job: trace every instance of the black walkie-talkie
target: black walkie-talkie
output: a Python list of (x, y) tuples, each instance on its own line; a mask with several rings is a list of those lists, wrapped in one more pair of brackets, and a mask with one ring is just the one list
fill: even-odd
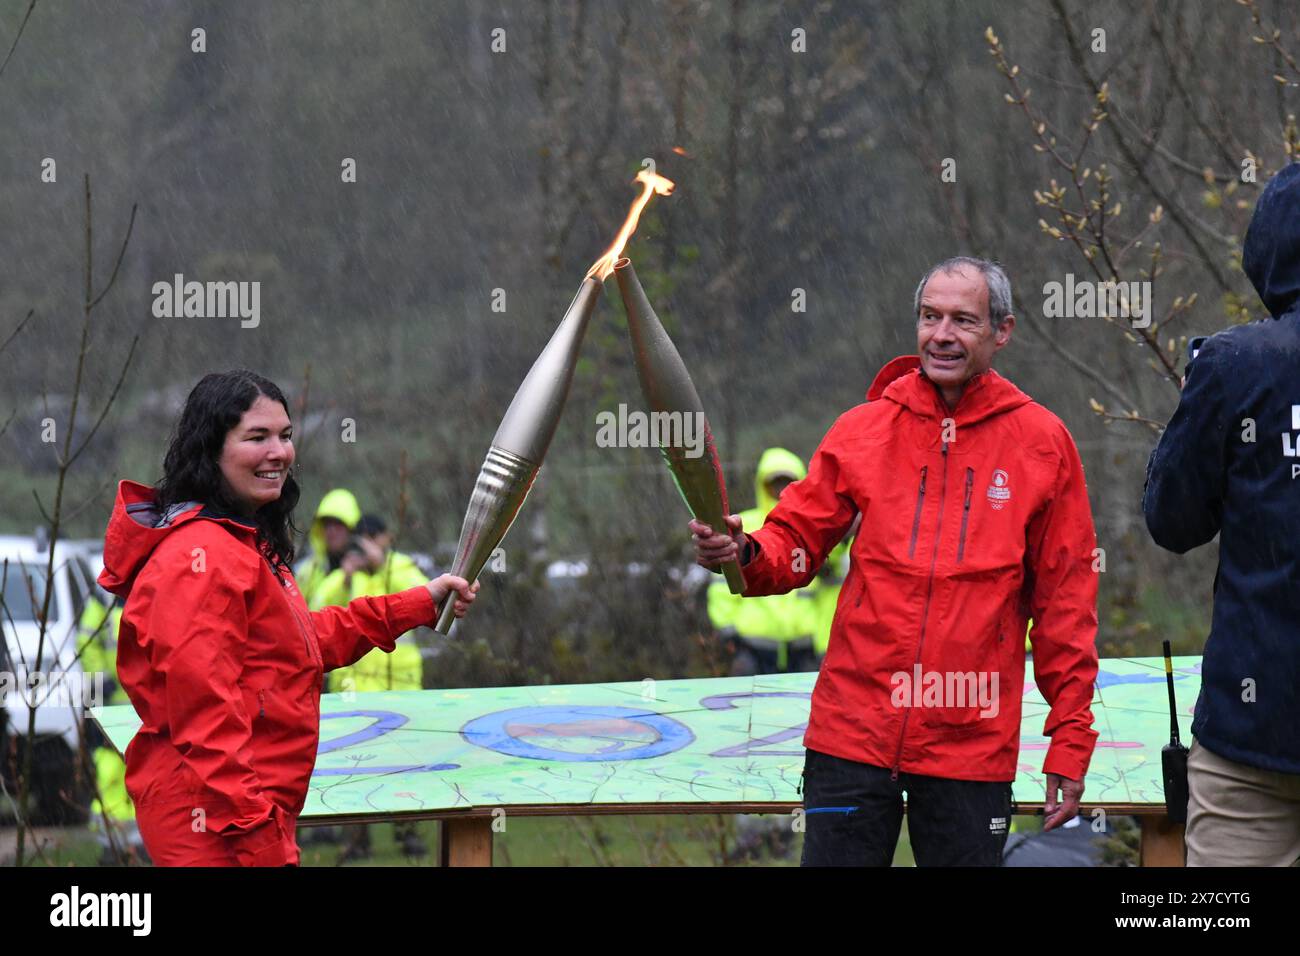
[(1171, 724), (1171, 740), (1162, 750), (1162, 763), (1165, 799), (1168, 819), (1176, 823), (1186, 823), (1189, 796), (1188, 779), (1188, 747), (1181, 745), (1174, 690), (1171, 649), (1170, 641), (1164, 640), (1163, 648)]

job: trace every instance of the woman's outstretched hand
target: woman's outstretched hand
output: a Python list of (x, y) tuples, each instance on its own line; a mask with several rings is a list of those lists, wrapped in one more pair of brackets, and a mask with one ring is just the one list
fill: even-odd
[(449, 574), (443, 574), (427, 583), (426, 587), (440, 611), (444, 600), (453, 592), (459, 595), (455, 603), (454, 613), (457, 618), (463, 617), (474, 600), (481, 584), (476, 581), (471, 587), (464, 578)]

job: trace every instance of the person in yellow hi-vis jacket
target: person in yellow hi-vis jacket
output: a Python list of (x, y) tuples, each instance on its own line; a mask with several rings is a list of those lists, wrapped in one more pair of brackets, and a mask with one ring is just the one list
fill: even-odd
[[(364, 515), (355, 523), (354, 532), (357, 548), (345, 554), (338, 568), (325, 576), (309, 604), (313, 610), (330, 605), (344, 605), (358, 597), (389, 594), (427, 583), (428, 579), (410, 556), (391, 550), (392, 536), (382, 519), (372, 515)], [(396, 649), (390, 654), (368, 654), (354, 665), (331, 672), (330, 690), (335, 693), (395, 690), (421, 690), (423, 685), (422, 657), (410, 633), (398, 638)]]
[[(101, 863), (116, 863), (112, 851), (112, 843), (105, 832), (105, 823), (119, 831), (118, 845), (142, 846), (135, 824), (135, 809), (125, 787), (125, 762), (115, 748), (104, 739), (91, 720), (86, 725), (93, 730), (88, 736), (96, 784), (96, 796), (91, 805), (89, 827), (98, 834), (105, 848)], [(94, 594), (88, 597), (78, 622), (78, 649), (83, 672), (91, 682), (95, 674), (103, 674), (104, 705), (129, 704), (129, 699), (117, 680), (116, 655), (117, 637), (122, 615), (122, 602), (117, 600), (107, 604)]]
[[(352, 529), (352, 544), (340, 560), (339, 566), (321, 579), (309, 602), (311, 610), (331, 605), (345, 605), (358, 597), (386, 595), (425, 584), (429, 580), (408, 555), (392, 550), (392, 536), (382, 518), (367, 513), (356, 520)], [(369, 653), (352, 666), (331, 671), (330, 691), (336, 693), (387, 691), (417, 691), (423, 688), (422, 656), (411, 632), (397, 638), (394, 652), (386, 654)], [(369, 826), (347, 827), (348, 841), (339, 862), (363, 859), (370, 855)], [(422, 856), (428, 851), (413, 823), (398, 823), (395, 829), (396, 840), (408, 856)]]
[(340, 566), (343, 558), (353, 544), (353, 530), (362, 513), (354, 493), (339, 487), (327, 493), (319, 504), (309, 531), (310, 553), (294, 567), (294, 574), (300, 592), (310, 608), (315, 609), (337, 603), (347, 604), (346, 599), (341, 602), (315, 600), (323, 581)]
[[(345, 556), (356, 547), (353, 530), (361, 516), (361, 510), (355, 495), (347, 489), (337, 487), (326, 493), (318, 505), (308, 532), (309, 553), (295, 565), (294, 574), (301, 594), (311, 610), (319, 610), (326, 606), (345, 606), (350, 599), (346, 591), (334, 587), (332, 593), (324, 598), (321, 594), (323, 582), (340, 568)], [(338, 835), (334, 827), (299, 828), (298, 839), (301, 846), (337, 842)]]
[[(720, 636), (735, 648), (732, 676), (815, 670), (819, 667), (814, 646), (820, 618), (817, 582), (785, 594), (745, 599), (730, 592), (724, 579), (710, 582), (707, 594), (709, 619)], [(756, 507), (741, 513), (744, 527), (759, 527), (786, 487), (807, 475), (806, 468), (800, 457), (785, 449), (773, 446), (762, 453), (756, 472)]]

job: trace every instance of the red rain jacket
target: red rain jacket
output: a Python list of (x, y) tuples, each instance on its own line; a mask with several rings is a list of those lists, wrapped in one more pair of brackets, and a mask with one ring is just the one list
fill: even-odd
[(860, 510), (864, 520), (851, 548), (851, 568), (841, 592), (827, 653), (816, 684), (804, 741), (807, 748), (896, 771), (975, 781), (1010, 781), (1016, 777), (1025, 663), (1024, 634), (1030, 617), (1036, 683), (1050, 707), (1043, 733), (1052, 739), (1042, 769), (1077, 781), (1085, 775), (1097, 736), (1090, 707), (1097, 670), (1095, 536), (1082, 466), (1072, 438), (1061, 421), (991, 369), (974, 378), (951, 412), (912, 356), (895, 359), (883, 368), (867, 394), (868, 402), (841, 415), (817, 449), (806, 478), (789, 486), (751, 541), (758, 549), (744, 569), (748, 596), (781, 593), (807, 584)]
[(122, 480), (105, 537), (104, 568), (98, 581), (110, 592), (126, 597), (118, 641), (117, 674), (143, 724), (126, 750), (126, 782), (146, 845), (155, 863), (166, 865), (284, 865), (298, 862), (294, 825), (304, 803), (318, 748), (322, 672), (354, 663), (375, 646), (391, 653), (398, 635), (437, 618), (434, 603), (425, 587), (309, 612), (288, 569), (275, 570), (258, 549), (254, 527), (191, 502), (161, 520), (149, 486)]

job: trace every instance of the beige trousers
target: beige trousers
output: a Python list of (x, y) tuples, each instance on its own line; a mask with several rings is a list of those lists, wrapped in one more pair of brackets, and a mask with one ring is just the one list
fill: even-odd
[(1187, 866), (1292, 866), (1300, 857), (1300, 775), (1263, 770), (1226, 759), (1193, 742), (1188, 759), (1190, 797), (1186, 830)]

